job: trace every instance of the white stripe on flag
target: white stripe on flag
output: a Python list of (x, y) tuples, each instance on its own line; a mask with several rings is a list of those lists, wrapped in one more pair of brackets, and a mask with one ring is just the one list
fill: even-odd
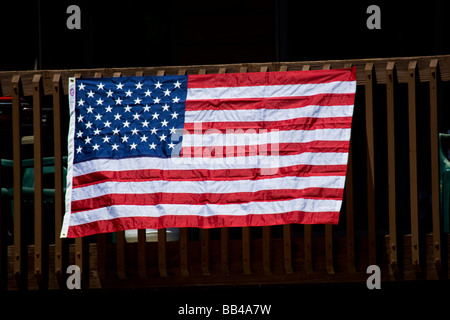
[(82, 200), (101, 196), (109, 194), (138, 194), (167, 193), (194, 193), (198, 194), (207, 193), (222, 193), (220, 194), (243, 192), (256, 192), (264, 190), (275, 190), (280, 189), (280, 186), (288, 186), (288, 189), (299, 190), (310, 188), (344, 188), (345, 176), (327, 176), (293, 177), (289, 176), (280, 178), (253, 180), (213, 181), (209, 180), (205, 181), (164, 181), (160, 180), (154, 181), (126, 182), (119, 182), (111, 181), (74, 189), (73, 188), (72, 201)]
[(274, 85), (260, 86), (225, 87), (205, 88), (192, 88), (188, 89), (186, 100), (207, 100), (212, 99), (263, 98), (292, 97), (297, 96), (308, 96), (320, 94), (326, 94), (330, 93), (335, 94), (341, 94), (354, 93), (355, 91), (356, 81), (336, 81), (327, 83), (311, 84)]
[(322, 212), (339, 211), (341, 206), (342, 200), (330, 200), (304, 199), (302, 198), (283, 201), (277, 201), (251, 202), (247, 203), (218, 205), (214, 204), (194, 205), (172, 204), (160, 204), (156, 206), (117, 205), (86, 211), (82, 211), (71, 214), (70, 226), (74, 226), (97, 221), (128, 217), (160, 217), (168, 215), (184, 215), (206, 217), (218, 215), (245, 216), (250, 213), (255, 215), (274, 214), (296, 211), (313, 212)]
[(165, 170), (195, 170), (210, 169), (208, 170), (263, 168), (274, 168), (275, 163), (277, 168), (298, 165), (347, 165), (348, 153), (334, 153), (306, 152), (300, 154), (281, 156), (260, 156), (213, 158), (146, 158), (145, 157), (139, 158), (111, 159), (106, 160), (102, 159), (91, 160), (75, 164), (74, 167), (73, 176), (75, 177), (99, 171), (150, 170), (150, 169)]
[(252, 145), (265, 144), (270, 143), (274, 144), (279, 143), (305, 143), (315, 141), (348, 141), (351, 133), (351, 129), (328, 129), (306, 130), (274, 131), (268, 132), (265, 130), (261, 130), (262, 132), (258, 133), (256, 129), (250, 129), (246, 132), (228, 133), (224, 134), (220, 133), (198, 134), (184, 134), (182, 144), (183, 147), (233, 146)]
[(317, 118), (340, 117), (351, 117), (353, 114), (353, 105), (325, 106), (318, 106), (315, 105), (298, 108), (290, 109), (254, 109), (232, 110), (208, 110), (186, 111), (185, 116), (185, 123), (200, 122), (224, 122), (231, 121), (236, 122), (259, 121), (277, 121), (308, 117)]

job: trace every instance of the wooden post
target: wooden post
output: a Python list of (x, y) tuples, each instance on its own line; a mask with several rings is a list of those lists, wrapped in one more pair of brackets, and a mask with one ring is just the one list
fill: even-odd
[(125, 235), (124, 231), (119, 231), (117, 232), (116, 233), (116, 256), (117, 274), (120, 280), (121, 279), (127, 279), (126, 272), (125, 250)]
[(80, 268), (81, 276), (81, 288), (87, 288), (89, 285), (89, 250), (87, 242), (84, 238), (80, 237), (75, 239), (75, 264)]
[(229, 228), (221, 228), (221, 266), (222, 274), (226, 275), (230, 275), (229, 266)]
[(408, 80), (408, 103), (409, 125), (409, 156), (410, 178), (410, 199), (411, 221), (411, 243), (412, 265), (416, 272), (420, 271), (419, 239), (418, 202), (418, 182), (417, 159), (417, 144), (416, 111), (416, 84), (418, 80), (416, 75), (418, 75), (417, 66), (417, 61), (410, 61), (408, 68), (409, 75)]
[(388, 192), (389, 214), (389, 249), (390, 265), (391, 269), (394, 273), (398, 273), (397, 248), (397, 237), (396, 214), (396, 184), (395, 173), (396, 175), (395, 166), (396, 162), (395, 153), (395, 127), (394, 110), (395, 106), (394, 99), (395, 73), (395, 62), (388, 62), (386, 69), (386, 79), (387, 101), (387, 130), (388, 162)]
[(64, 207), (63, 163), (62, 154), (62, 137), (63, 135), (61, 129), (61, 105), (64, 98), (62, 82), (60, 74), (55, 74), (53, 78), (53, 111), (54, 143), (55, 188), (55, 268), (55, 272), (60, 288), (65, 288), (65, 274), (68, 258), (68, 249), (67, 242), (60, 238), (60, 235), (65, 208)]
[(20, 75), (15, 75), (12, 79), (12, 90), (11, 94), (12, 98), (12, 125), (13, 165), (13, 193), (14, 209), (13, 207), (14, 233), (13, 268), (14, 275), (19, 289), (26, 289), (28, 282), (27, 271), (28, 261), (27, 245), (25, 242), (25, 237), (22, 226), (23, 226), (22, 213), (22, 178), (21, 173), (22, 169), (21, 156), (21, 108), (20, 99), (23, 94), (23, 89)]
[[(138, 229), (137, 233), (138, 235), (138, 255), (137, 259), (138, 263), (138, 274), (140, 279), (146, 279), (147, 277), (147, 258), (146, 233), (146, 229)], [(158, 243), (159, 241), (159, 229), (158, 231)], [(165, 238), (165, 233), (164, 235), (164, 240)]]
[(312, 253), (313, 251), (313, 242), (312, 229), (312, 225), (310, 224), (305, 224), (304, 227), (304, 243), (305, 265), (305, 270), (307, 274), (310, 274), (314, 272), (313, 263)]
[(439, 194), (440, 187), (439, 174), (439, 158), (438, 129), (438, 93), (439, 69), (438, 59), (432, 59), (429, 66), (430, 68), (429, 72), (430, 80), (430, 130), (431, 164), (431, 181), (432, 203), (433, 242), (434, 265), (439, 274), (442, 268), (441, 253), (441, 230), (440, 217)]
[(326, 269), (328, 274), (335, 274), (333, 263), (333, 229), (331, 224), (326, 224), (325, 227), (325, 257)]
[(189, 276), (189, 271), (188, 250), (188, 228), (180, 228), (180, 268), (181, 274), (184, 278)]
[(202, 274), (205, 275), (210, 275), (210, 230), (208, 229), (201, 229), (201, 240), (200, 238), (201, 244), (201, 266)]
[(352, 143), (352, 139), (350, 139), (349, 144), (349, 149), (347, 170), (346, 179), (345, 191), (346, 227), (347, 256), (348, 271), (352, 273), (356, 272), (355, 261), (355, 243), (354, 220), (353, 190), (353, 158)]
[(368, 223), (368, 247), (369, 265), (376, 264), (376, 219), (375, 196), (375, 179), (374, 156), (374, 136), (373, 113), (374, 96), (373, 91), (375, 83), (376, 84), (374, 68), (374, 65), (371, 61), (365, 64), (365, 101), (366, 131), (367, 153), (367, 201)]
[(97, 270), (100, 281), (104, 281), (107, 277), (107, 238), (105, 233), (102, 233), (97, 235), (97, 266)]
[(251, 268), (251, 232), (250, 227), (243, 227), (242, 230), (242, 247), (243, 253), (242, 251), (243, 259), (243, 265), (244, 273), (246, 274), (250, 274), (252, 273)]
[[(353, 156), (352, 139), (351, 137), (349, 142), (348, 159), (346, 178), (345, 191), (346, 227), (347, 256), (348, 272), (352, 273), (356, 273), (355, 260), (355, 244), (354, 221), (354, 206), (353, 201), (354, 197), (353, 192)], [(353, 64), (348, 63), (344, 65), (344, 68), (351, 68)]]
[(33, 77), (33, 110), (34, 160), (34, 228), (35, 245), (34, 250), (34, 273), (40, 289), (45, 289), (48, 285), (48, 247), (44, 236), (46, 232), (44, 223), (43, 206), (43, 171), (42, 148), (42, 132), (41, 111), (43, 100), (43, 93), (42, 76), (38, 74)]
[[(166, 229), (159, 229), (158, 232), (158, 268), (160, 277), (166, 277), (168, 276), (167, 267), (167, 253), (166, 255), (167, 249), (166, 251), (167, 246)], [(143, 229), (144, 233), (145, 235), (145, 229)]]
[(270, 275), (272, 274), (271, 267), (271, 227), (269, 226), (264, 226), (263, 228), (262, 241), (263, 253), (262, 257), (263, 267), (263, 271), (265, 275)]
[(283, 233), (284, 265), (284, 269), (286, 274), (293, 274), (294, 272), (293, 268), (292, 253), (292, 225), (290, 224), (287, 224), (283, 225)]

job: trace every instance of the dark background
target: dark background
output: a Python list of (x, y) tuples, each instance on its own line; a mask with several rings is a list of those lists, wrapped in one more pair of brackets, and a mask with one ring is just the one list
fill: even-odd
[[(0, 70), (63, 69), (109, 67), (134, 67), (255, 62), (320, 60), (450, 54), (450, 42), (445, 40), (450, 36), (450, 21), (447, 17), (444, 1), (431, 0), (424, 3), (400, 1), (360, 1), (349, 3), (344, 1), (254, 0), (198, 1), (161, 0), (137, 1), (51, 1), (36, 0), (32, 1), (12, 1), (0, 4)], [(373, 3), (381, 8), (381, 30), (370, 30), (366, 27), (367, 7)], [(70, 4), (77, 4), (81, 10), (81, 30), (69, 30), (65, 25), (70, 15), (65, 12)]]

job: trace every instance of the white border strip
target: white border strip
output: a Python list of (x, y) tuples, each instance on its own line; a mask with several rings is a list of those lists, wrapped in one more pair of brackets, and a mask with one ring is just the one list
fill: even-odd
[(65, 200), (65, 213), (62, 226), (61, 234), (61, 238), (66, 238), (68, 231), (70, 223), (71, 213), (71, 205), (73, 169), (74, 151), (74, 143), (75, 121), (75, 115), (76, 93), (76, 80), (74, 77), (70, 77), (69, 80), (68, 90), (69, 94), (69, 107), (70, 117), (68, 137), (68, 153), (67, 176), (66, 180), (67, 182)]

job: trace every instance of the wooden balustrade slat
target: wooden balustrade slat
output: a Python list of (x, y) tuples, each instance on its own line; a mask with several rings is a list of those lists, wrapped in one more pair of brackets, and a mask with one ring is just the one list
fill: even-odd
[(25, 289), (28, 283), (27, 270), (28, 261), (27, 246), (25, 242), (25, 235), (23, 231), (23, 227), (24, 221), (22, 215), (22, 178), (21, 174), (22, 170), (21, 153), (21, 105), (20, 100), (23, 95), (23, 89), (21, 77), (20, 75), (14, 75), (12, 79), (12, 90), (11, 94), (12, 100), (12, 128), (13, 165), (13, 199), (14, 203), (13, 214), (14, 231), (13, 240), (14, 245), (13, 254), (13, 272), (19, 289)]
[(46, 231), (44, 223), (43, 206), (43, 171), (42, 148), (42, 114), (41, 110), (43, 106), (43, 91), (42, 78), (40, 74), (38, 74), (33, 77), (33, 131), (34, 141), (33, 145), (34, 155), (34, 219), (34, 273), (40, 288), (43, 289), (47, 288), (48, 282), (48, 244), (46, 243), (45, 234)]
[(64, 99), (62, 82), (60, 74), (55, 74), (53, 78), (53, 111), (54, 157), (55, 175), (54, 179), (55, 189), (55, 227), (54, 231), (55, 237), (55, 251), (54, 255), (55, 263), (55, 272), (60, 288), (65, 286), (63, 273), (64, 275), (68, 262), (68, 248), (67, 243), (64, 239), (60, 238), (60, 234), (61, 230), (64, 212), (64, 201), (63, 156), (63, 146), (62, 142), (63, 138), (63, 133), (61, 127), (62, 118), (61, 115), (61, 109)]
[(366, 158), (367, 166), (367, 201), (368, 223), (368, 252), (369, 264), (376, 264), (376, 217), (375, 186), (374, 135), (373, 111), (374, 105), (374, 87), (376, 83), (374, 68), (374, 62), (368, 62), (365, 66), (365, 112), (366, 136), (367, 154)]
[(430, 101), (430, 141), (431, 163), (431, 183), (432, 205), (433, 242), (434, 265), (437, 271), (440, 272), (442, 268), (441, 245), (441, 228), (439, 202), (440, 183), (439, 176), (439, 146), (438, 139), (439, 135), (438, 126), (438, 88), (440, 80), (440, 67), (438, 59), (431, 59), (429, 67), (429, 75), (430, 83), (429, 81)]
[(386, 74), (387, 106), (387, 134), (388, 142), (387, 140), (388, 154), (388, 195), (389, 217), (389, 251), (390, 265), (392, 272), (397, 273), (398, 271), (397, 252), (397, 219), (396, 196), (396, 172), (395, 167), (396, 163), (395, 150), (395, 121), (394, 117), (395, 105), (394, 95), (396, 79), (396, 70), (394, 62), (388, 62), (386, 69)]
[(412, 263), (416, 272), (420, 272), (419, 235), (419, 210), (418, 187), (417, 155), (417, 147), (416, 102), (416, 85), (418, 80), (417, 76), (417, 61), (410, 61), (408, 68), (409, 76), (408, 89), (408, 105), (409, 127), (409, 160), (410, 178), (409, 182), (410, 186), (410, 193), (411, 237)]
[[(353, 175), (353, 151), (352, 136), (349, 142), (348, 159), (346, 179), (345, 190), (345, 197), (346, 231), (347, 253), (348, 273), (356, 273), (355, 260), (355, 243), (354, 220), (354, 202)], [(353, 64), (348, 63), (344, 65), (344, 68), (351, 68)]]

